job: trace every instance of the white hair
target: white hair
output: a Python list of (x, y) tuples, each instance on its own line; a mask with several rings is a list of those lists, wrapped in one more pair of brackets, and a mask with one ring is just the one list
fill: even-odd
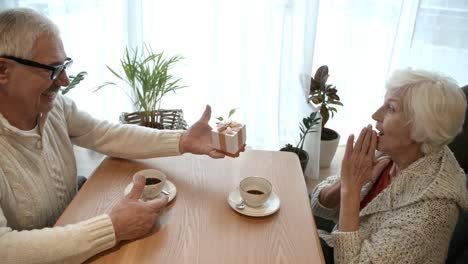
[(439, 73), (420, 70), (405, 69), (395, 71), (388, 81), (386, 87), (387, 93), (396, 93), (401, 96), (403, 103), (403, 111), (407, 118), (411, 126), (411, 139), (422, 144), (422, 153), (428, 153), (437, 150), (451, 142), (454, 138), (462, 129), (467, 105), (465, 95), (457, 84), (455, 80)]
[(0, 11), (0, 56), (14, 56), (26, 59), (32, 58), (33, 49), (38, 38), (43, 34), (51, 34), (59, 37), (59, 29), (50, 19), (31, 9), (25, 8), (16, 8), (14, 9), (9, 9)]

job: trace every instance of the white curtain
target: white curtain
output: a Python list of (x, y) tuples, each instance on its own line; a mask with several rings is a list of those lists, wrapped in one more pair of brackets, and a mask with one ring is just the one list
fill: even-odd
[(121, 111), (130, 111), (132, 106), (124, 91), (115, 87), (107, 87), (93, 93), (91, 89), (106, 81), (117, 81), (104, 66), (116, 67), (126, 45), (132, 47), (145, 43), (150, 44), (155, 51), (163, 51), (169, 55), (179, 54), (186, 58), (176, 70), (185, 85), (190, 87), (178, 91), (176, 95), (170, 95), (163, 100), (163, 108), (182, 108), (189, 124), (198, 119), (207, 103), (212, 106), (214, 116), (226, 115), (231, 108), (238, 108), (234, 118), (247, 124), (249, 147), (275, 150), (287, 142), (294, 142), (299, 130), (298, 123), (309, 110), (305, 101), (300, 76), (310, 74), (312, 63), (312, 50), (315, 26), (308, 20), (318, 10), (307, 0), (202, 0), (198, 1), (186, 0), (98, 0), (53, 1), (49, 0), (20, 0), (18, 5), (31, 7), (44, 13), (53, 19), (60, 27), (67, 54), (76, 60), (70, 74), (86, 70), (88, 75), (83, 83), (69, 94), (77, 103), (79, 107), (85, 109), (100, 118), (116, 121)]
[(116, 122), (120, 112), (132, 110), (131, 102), (123, 91), (115, 87), (107, 87), (94, 94), (91, 89), (106, 81), (117, 81), (104, 66), (116, 67), (125, 47), (148, 43), (157, 51), (164, 51), (169, 55), (180, 54), (186, 58), (176, 70), (188, 87), (164, 99), (163, 108), (183, 108), (188, 123), (194, 123), (207, 103), (213, 106), (213, 116), (224, 115), (232, 108), (239, 108), (235, 118), (247, 124), (248, 143), (252, 148), (276, 149), (288, 142), (298, 140), (299, 122), (311, 109), (305, 102), (304, 92), (308, 84), (308, 76), (324, 63), (330, 67), (331, 82), (335, 84), (344, 105), (327, 125), (340, 133), (344, 142), (348, 134), (357, 132), (366, 124), (374, 122), (369, 118), (382, 101), (385, 80), (394, 69), (408, 66), (442, 71), (454, 77), (461, 85), (468, 84), (468, 76), (464, 74), (468, 57), (467, 41), (468, 5), (466, 0), (206, 0), (63, 0), (9, 0), (9, 5), (29, 6), (46, 14), (60, 26), (67, 53), (76, 60), (71, 74), (84, 70), (89, 73), (84, 82), (69, 94), (79, 106), (98, 117)]
[(366, 124), (376, 124), (371, 118), (372, 113), (383, 103), (384, 87), (385, 81), (394, 69), (409, 67), (440, 71), (454, 78), (462, 86), (468, 84), (468, 77), (466, 73), (468, 57), (468, 1), (464, 0), (325, 0), (320, 2), (318, 16), (317, 30), (313, 61), (313, 72), (322, 64), (327, 64), (330, 69), (330, 81), (336, 85), (344, 106), (338, 108), (338, 113), (326, 126), (334, 129), (343, 135), (340, 142), (344, 144), (349, 134), (358, 133)]

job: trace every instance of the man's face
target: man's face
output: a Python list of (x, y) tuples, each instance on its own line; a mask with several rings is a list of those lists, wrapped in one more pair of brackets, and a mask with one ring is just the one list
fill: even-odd
[[(52, 71), (48, 70), (15, 63), (14, 67), (8, 82), (8, 97), (28, 115), (36, 115), (40, 113), (46, 113), (52, 109), (54, 100), (60, 88), (69, 84), (68, 76), (65, 71), (61, 72), (55, 80), (50, 79)], [(66, 58), (62, 42), (58, 37), (48, 34), (44, 34), (39, 37), (33, 50), (33, 56), (30, 60), (43, 64), (53, 66), (63, 64)]]

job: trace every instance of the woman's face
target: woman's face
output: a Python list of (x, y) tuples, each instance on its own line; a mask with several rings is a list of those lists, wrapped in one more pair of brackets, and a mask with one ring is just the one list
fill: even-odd
[(411, 124), (405, 116), (403, 109), (403, 103), (401, 95), (396, 92), (390, 92), (386, 95), (384, 103), (371, 117), (376, 121), (376, 128), (378, 131), (378, 138), (377, 149), (391, 156), (413, 152), (419, 150), (420, 144), (417, 143), (410, 138), (411, 128)]

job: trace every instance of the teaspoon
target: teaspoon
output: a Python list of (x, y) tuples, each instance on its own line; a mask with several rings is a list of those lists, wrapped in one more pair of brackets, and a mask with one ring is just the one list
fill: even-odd
[(237, 209), (241, 210), (245, 208), (245, 204), (243, 200), (241, 202), (235, 205)]

